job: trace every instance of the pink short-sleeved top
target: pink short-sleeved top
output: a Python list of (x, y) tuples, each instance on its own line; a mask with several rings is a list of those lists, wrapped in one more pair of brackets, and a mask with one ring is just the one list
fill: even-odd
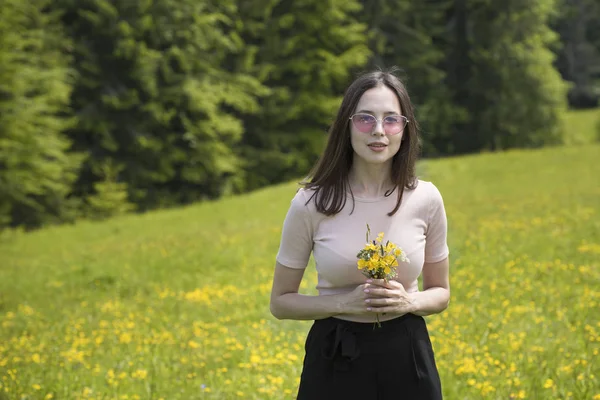
[(293, 198), (284, 222), (279, 251), (276, 258), (279, 263), (289, 268), (300, 269), (306, 268), (312, 251), (318, 275), (317, 289), (320, 295), (340, 294), (352, 291), (356, 286), (365, 282), (366, 278), (357, 267), (357, 253), (366, 243), (366, 224), (370, 226), (372, 240), (381, 232), (385, 232), (384, 241), (389, 240), (401, 247), (405, 251), (410, 263), (400, 262), (396, 280), (403, 284), (408, 293), (418, 291), (418, 278), (422, 271), (424, 263), (434, 263), (444, 260), (449, 254), (447, 243), (447, 221), (442, 197), (438, 189), (430, 182), (419, 180), (416, 188), (412, 190), (405, 189), (400, 209), (392, 216), (386, 215), (393, 210), (397, 201), (397, 191), (386, 197), (367, 199), (355, 196), (354, 207), (350, 193), (341, 212), (332, 216), (326, 216), (316, 211), (314, 200), (308, 201), (313, 193), (312, 190), (300, 189)]

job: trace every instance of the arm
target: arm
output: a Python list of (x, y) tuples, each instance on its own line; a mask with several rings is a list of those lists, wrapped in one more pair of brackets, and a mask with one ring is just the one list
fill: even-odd
[(435, 263), (425, 263), (423, 269), (423, 291), (408, 294), (414, 307), (411, 313), (422, 316), (425, 316), (442, 312), (449, 306), (450, 296), (449, 271), (449, 258), (443, 260)]
[(277, 262), (275, 270), (271, 295), (270, 306), (271, 313), (278, 319), (287, 319), (304, 320), (323, 319), (335, 315), (345, 313), (366, 313), (364, 285), (360, 285), (352, 292), (348, 294), (321, 296), (314, 296), (299, 294), (298, 290), (304, 273), (304, 269), (296, 269), (287, 267)]

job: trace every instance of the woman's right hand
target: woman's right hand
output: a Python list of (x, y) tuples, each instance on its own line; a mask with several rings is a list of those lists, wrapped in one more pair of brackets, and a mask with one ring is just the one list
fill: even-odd
[(365, 301), (368, 297), (368, 293), (364, 290), (371, 286), (367, 283), (356, 286), (354, 290), (348, 293), (342, 294), (340, 299), (342, 314), (372, 314), (372, 311), (367, 311), (368, 305)]

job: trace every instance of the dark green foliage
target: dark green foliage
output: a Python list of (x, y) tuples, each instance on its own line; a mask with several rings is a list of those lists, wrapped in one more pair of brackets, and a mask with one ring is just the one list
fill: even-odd
[(0, 97), (0, 228), (9, 225), (23, 225), (32, 227), (47, 223), (73, 219), (76, 215), (77, 200), (68, 198), (81, 158), (65, 152), (71, 144), (61, 132), (71, 123), (68, 111), (69, 94), (71, 89), (68, 69), (69, 59), (66, 54), (69, 44), (52, 14), (42, 12), (48, 2), (44, 0), (29, 1), (15, 0), (3, 0), (0, 4)]
[(322, 151), (327, 130), (340, 103), (343, 91), (357, 73), (370, 69), (399, 66), (413, 101), (422, 130), (426, 157), (561, 143), (567, 88), (553, 64), (572, 85), (568, 96), (574, 105), (596, 100), (600, 92), (600, 7), (595, 0), (532, 0), (528, 1), (456, 0), (401, 1), (383, 0), (53, 0), (2, 0), (0, 26), (0, 227), (11, 225), (33, 226), (76, 219), (78, 215), (97, 218), (210, 199), (304, 176)]
[(559, 13), (555, 16), (553, 26), (560, 35), (560, 44), (556, 50), (557, 56), (556, 65), (563, 78), (572, 83), (568, 95), (570, 105), (580, 108), (593, 107), (599, 106), (600, 92), (600, 3), (596, 0), (558, 0)]
[(223, 66), (226, 60), (240, 51), (244, 45), (233, 28), (234, 22), (226, 15), (236, 8), (234, 1), (170, 0), (114, 2), (106, 0), (77, 1), (73, 0), (57, 0), (64, 13), (63, 21), (75, 43), (75, 64), (79, 72), (72, 99), (72, 105), (79, 117), (79, 124), (68, 132), (78, 150), (88, 151), (90, 155), (78, 182), (78, 195), (85, 196), (94, 193), (94, 184), (102, 179), (101, 169), (109, 160), (120, 171), (114, 180), (128, 186), (129, 199), (143, 209), (217, 197), (240, 185), (240, 160), (232, 149), (243, 134), (242, 123), (234, 114), (255, 112), (258, 108), (255, 97), (264, 91), (255, 78), (242, 72), (230, 73)]
[(549, 49), (558, 39), (548, 26), (548, 21), (556, 3), (552, 0), (496, 2), (489, 0), (456, 0), (450, 19), (452, 51), (448, 53), (448, 69), (450, 90), (454, 96), (454, 104), (468, 111), (467, 120), (452, 127), (453, 153), (465, 153), (486, 150), (498, 150), (519, 147), (538, 147), (543, 145), (560, 143), (562, 139), (562, 115), (565, 111), (565, 95), (566, 87), (552, 64), (554, 57)]
[(252, 189), (268, 184), (296, 178), (307, 173), (322, 150), (328, 128), (340, 103), (343, 90), (352, 78), (351, 72), (362, 68), (366, 63), (370, 54), (366, 44), (366, 27), (355, 20), (353, 14), (360, 11), (360, 6), (356, 0), (304, 0), (289, 2), (270, 0), (247, 0), (240, 3), (240, 14), (244, 16), (243, 37), (255, 59), (255, 74), (270, 91), (261, 104), (261, 112), (244, 118), (244, 136), (239, 151), (245, 161), (247, 188)]
[(416, 109), (416, 116), (421, 126), (422, 132), (424, 155), (431, 155), (452, 153), (452, 132), (450, 128), (454, 122), (463, 119), (465, 111), (451, 102), (451, 95), (446, 80), (446, 74), (443, 69), (446, 51), (450, 49), (446, 37), (446, 17), (452, 2), (447, 0), (419, 2), (384, 0), (363, 0), (364, 12), (359, 14), (362, 21), (369, 25), (370, 46), (373, 51), (373, 56), (369, 63), (372, 68), (388, 68), (394, 66), (399, 67)]

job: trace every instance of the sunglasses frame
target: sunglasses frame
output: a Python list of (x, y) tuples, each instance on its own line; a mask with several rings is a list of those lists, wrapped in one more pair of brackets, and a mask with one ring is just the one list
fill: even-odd
[[(358, 131), (364, 134), (372, 133), (373, 129), (376, 127), (377, 123), (381, 122), (384, 129), (385, 134), (391, 136), (397, 135), (404, 131), (404, 130), (410, 121), (407, 117), (400, 114), (395, 114), (386, 116), (381, 119), (377, 119), (374, 115), (367, 113), (361, 112), (363, 113), (356, 113), (350, 116), (349, 121), (350, 119)], [(402, 118), (405, 122), (403, 127), (396, 133), (392, 134), (388, 134), (386, 130), (385, 131), (385, 126), (383, 122), (385, 118), (389, 117), (391, 116), (398, 116)], [(370, 131), (366, 132), (361, 131), (356, 125), (353, 118), (358, 115), (367, 115), (373, 117), (376, 121)]]

